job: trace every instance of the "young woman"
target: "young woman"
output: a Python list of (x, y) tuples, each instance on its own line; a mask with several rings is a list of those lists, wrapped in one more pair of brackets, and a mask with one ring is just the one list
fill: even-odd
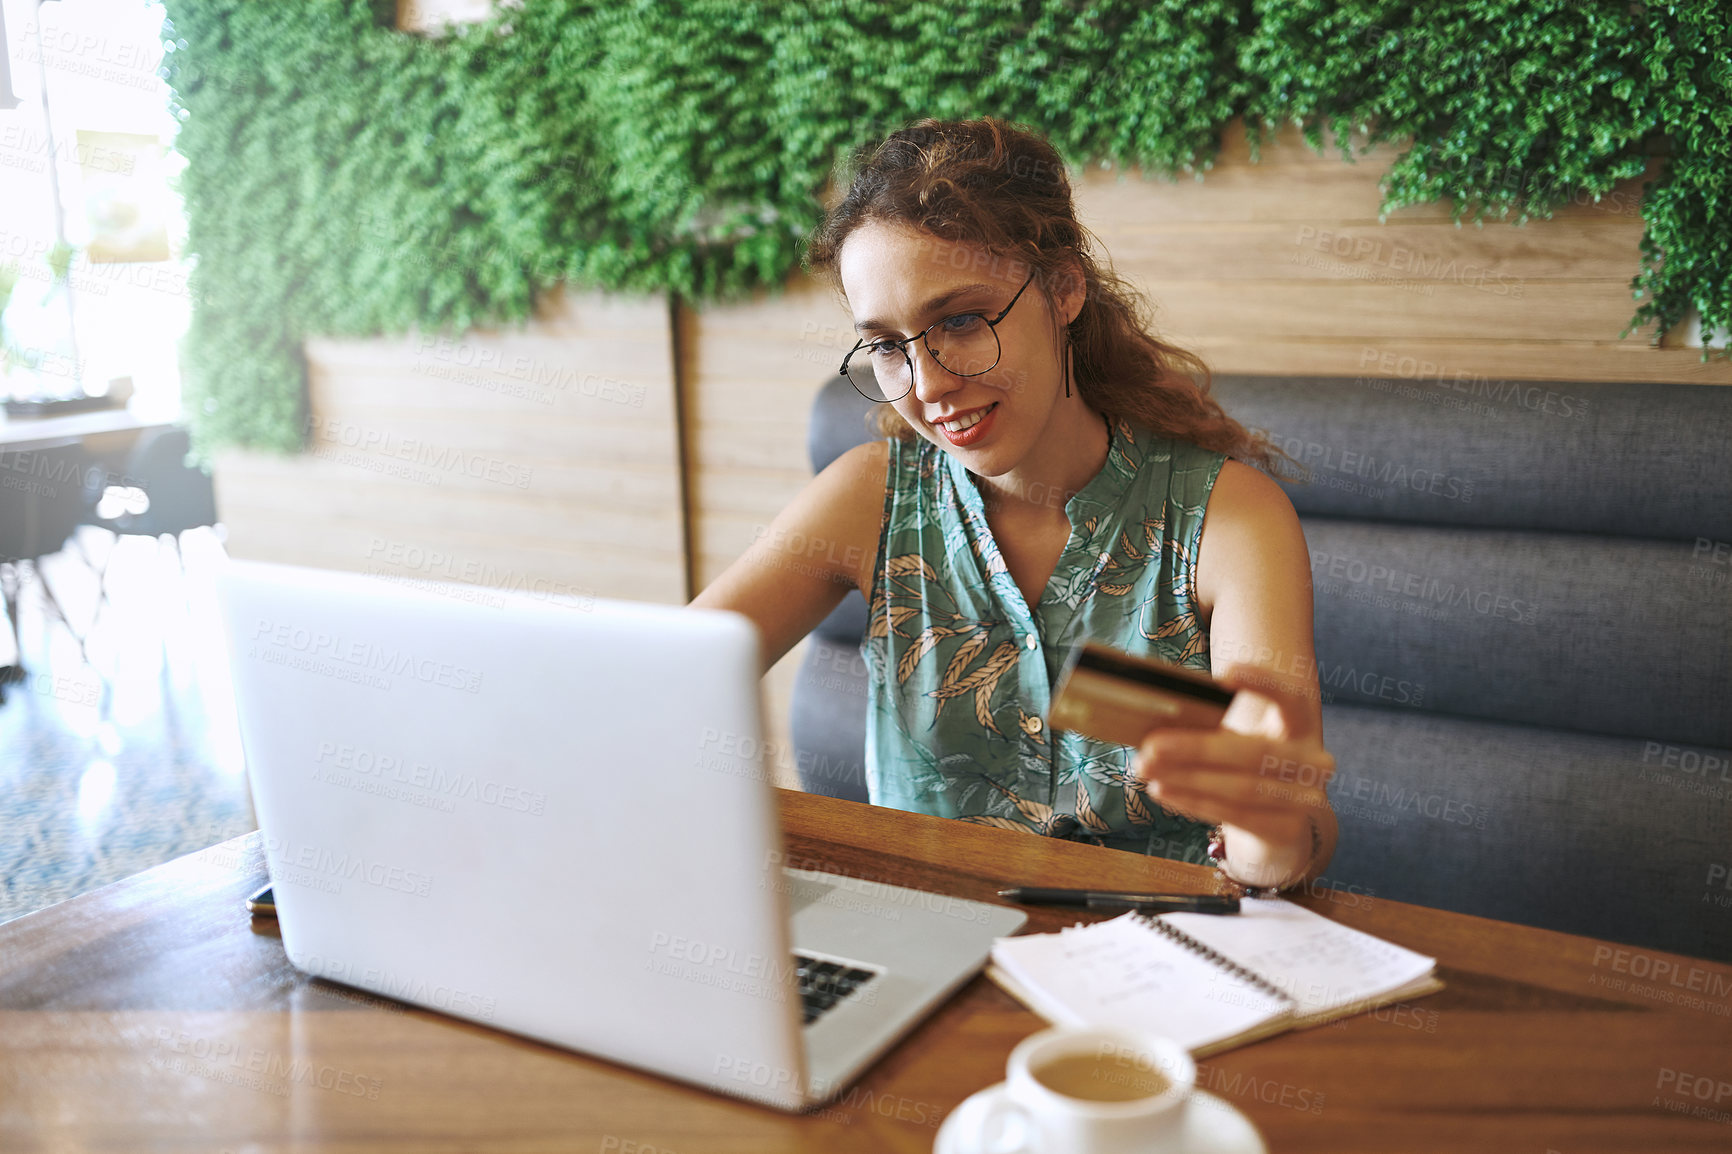
[[(862, 153), (851, 187), (811, 240), (809, 266), (839, 282), (860, 335), (844, 372), (878, 407), (880, 440), (849, 451), (814, 479), (756, 544), (693, 602), (746, 614), (762, 631), (766, 670), (856, 587), (869, 602), (867, 780), (873, 803), (1191, 861), (1213, 857), (1230, 882), (1281, 889), (1317, 877), (1333, 852), (1337, 827), (1324, 790), (1334, 765), (1321, 740), (1308, 554), (1295, 512), (1276, 483), (1237, 457), (1270, 468), (1276, 451), (1227, 416), (1192, 378), (1202, 364), (1145, 333), (1133, 292), (1092, 258), (1060, 157), (1037, 135), (990, 119), (964, 122), (921, 121)], [(1155, 728), (1135, 751), (1045, 726), (1055, 679), (1072, 647), (1089, 639), (1207, 671), (1240, 691), (1219, 730)], [(818, 552), (785, 553), (788, 541), (826, 543)]]

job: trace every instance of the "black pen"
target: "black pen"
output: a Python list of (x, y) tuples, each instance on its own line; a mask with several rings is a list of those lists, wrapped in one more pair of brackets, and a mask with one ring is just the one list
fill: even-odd
[(1131, 909), (1143, 912), (1190, 912), (1210, 914), (1233, 914), (1241, 911), (1238, 897), (1217, 895), (1157, 894), (1032, 887), (1018, 887), (997, 891), (1000, 897), (1023, 904), (1072, 906), (1094, 909)]

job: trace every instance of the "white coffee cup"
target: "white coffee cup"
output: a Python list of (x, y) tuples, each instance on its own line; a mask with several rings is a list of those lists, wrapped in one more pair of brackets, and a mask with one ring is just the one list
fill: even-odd
[(984, 1154), (1178, 1154), (1197, 1071), (1189, 1053), (1175, 1041), (1127, 1030), (1061, 1027), (1044, 1030), (1025, 1039), (1012, 1052), (1002, 1093), (972, 1102), (957, 1118), (955, 1150)]

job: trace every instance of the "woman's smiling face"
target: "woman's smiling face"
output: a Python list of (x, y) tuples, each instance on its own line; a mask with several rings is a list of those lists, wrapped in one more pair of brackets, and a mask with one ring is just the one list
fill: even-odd
[[(977, 476), (998, 476), (1015, 467), (1039, 439), (1061, 390), (1061, 365), (1052, 310), (1038, 283), (1029, 283), (1033, 267), (1019, 258), (995, 258), (978, 247), (943, 241), (911, 228), (872, 220), (856, 229), (841, 246), (838, 267), (860, 340), (901, 341), (943, 321), (931, 339), (941, 349), (947, 329), (983, 330), (986, 320), (946, 322), (965, 313), (995, 318), (1016, 300), (995, 330), (1000, 352), (997, 364), (979, 375), (959, 376), (938, 364), (922, 340), (909, 341), (905, 349), (913, 364), (913, 387), (892, 405), (918, 434), (956, 456)], [(854, 360), (869, 356), (863, 348)]]

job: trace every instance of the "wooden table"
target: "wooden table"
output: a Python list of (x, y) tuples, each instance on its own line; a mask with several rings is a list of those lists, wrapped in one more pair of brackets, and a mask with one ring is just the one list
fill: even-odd
[[(242, 899), (264, 876), (256, 832), (0, 927), (0, 1150), (616, 1151), (620, 1154), (811, 1151), (930, 1151), (939, 1121), (967, 1095), (1000, 1079), (1011, 1046), (1043, 1024), (983, 977), (975, 980), (827, 1109), (794, 1118), (307, 978), (290, 968), (272, 923), (249, 920)], [(1239, 1107), (1260, 1126), (1272, 1151), (1560, 1152), (1732, 1150), (1732, 967), (1351, 894), (1302, 896), (1312, 909), (1438, 958), (1446, 991), (1316, 1030), (1281, 1036), (1200, 1062), (1200, 1085)], [(984, 900), (1005, 883), (1210, 889), (1209, 874), (1196, 867), (787, 792), (781, 796), (788, 863)], [(1078, 915), (1037, 910), (1029, 929), (1054, 930)]]

